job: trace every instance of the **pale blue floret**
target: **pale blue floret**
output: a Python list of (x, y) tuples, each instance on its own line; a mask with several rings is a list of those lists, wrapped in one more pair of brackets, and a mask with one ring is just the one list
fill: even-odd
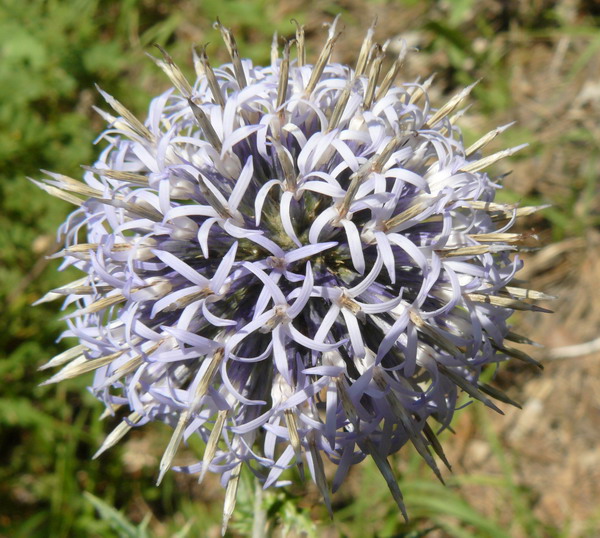
[[(125, 108), (103, 93), (118, 116), (102, 113), (110, 125), (100, 138), (109, 145), (77, 188), (58, 174), (41, 186), (69, 192), (81, 202), (60, 230), (65, 242), (63, 267), (76, 266), (86, 276), (74, 286), (53, 292), (78, 308), (69, 316), (66, 334), (80, 340), (80, 352), (52, 363), (68, 364), (51, 382), (95, 369), (92, 391), (113, 414), (127, 409), (125, 422), (101, 449), (111, 446), (130, 428), (158, 420), (176, 428), (161, 464), (160, 479), (171, 466), (179, 443), (197, 435), (212, 448), (203, 461), (176, 470), (222, 473), (224, 485), (239, 476), (239, 463), (249, 464), (266, 486), (282, 484), (281, 472), (304, 461), (327, 502), (327, 486), (322, 475), (322, 454), (338, 465), (333, 488), (337, 489), (352, 466), (371, 454), (383, 474), (392, 472), (385, 458), (410, 441), (439, 476), (431, 448), (445, 461), (428, 420), (447, 427), (455, 411), (459, 389), (493, 406), (477, 384), (483, 366), (506, 360), (507, 319), (520, 302), (506, 289), (520, 265), (507, 231), (519, 211), (493, 203), (498, 185), (476, 166), (481, 154), (466, 155), (460, 131), (448, 118), (468, 92), (438, 110), (430, 107), (425, 87), (418, 83), (394, 85), (365, 106), (372, 59), (370, 55), (360, 77), (349, 67), (327, 61), (308, 92), (314, 66), (290, 60), (285, 97), (277, 107), (284, 59), (262, 68), (243, 59), (243, 81), (232, 63), (213, 70), (221, 95), (214, 98), (206, 71), (189, 92), (167, 59), (161, 65), (183, 94), (170, 90), (152, 101), (145, 126), (130, 118)], [(347, 102), (330, 127), (336, 105), (348, 87)]]

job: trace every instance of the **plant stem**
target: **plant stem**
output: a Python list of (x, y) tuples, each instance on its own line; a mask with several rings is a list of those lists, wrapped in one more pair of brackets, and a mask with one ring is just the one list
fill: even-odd
[(258, 479), (255, 478), (254, 512), (254, 517), (252, 529), (252, 538), (264, 538), (266, 535), (266, 512), (263, 506), (263, 489)]

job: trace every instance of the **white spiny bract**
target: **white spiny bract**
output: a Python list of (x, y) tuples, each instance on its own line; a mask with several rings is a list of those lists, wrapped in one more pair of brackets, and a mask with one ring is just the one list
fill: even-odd
[[(98, 452), (109, 449), (132, 428), (157, 420), (175, 428), (160, 465), (159, 482), (172, 465), (180, 444), (197, 435), (206, 445), (203, 461), (173, 469), (194, 473), (219, 473), (226, 488), (225, 526), (232, 512), (241, 468), (245, 463), (266, 487), (285, 484), (280, 474), (291, 467), (307, 468), (329, 508), (329, 488), (339, 488), (352, 465), (372, 456), (404, 514), (402, 498), (387, 458), (410, 441), (439, 477), (432, 451), (448, 466), (435, 433), (450, 424), (461, 390), (495, 408), (488, 395), (510, 403), (502, 393), (478, 381), (483, 367), (513, 356), (528, 361), (526, 354), (506, 346), (505, 340), (526, 341), (508, 330), (507, 319), (515, 309), (532, 309), (522, 298), (543, 298), (542, 294), (509, 286), (521, 264), (514, 254), (524, 237), (508, 231), (516, 218), (536, 210), (493, 203), (498, 185), (482, 170), (519, 147), (482, 158), (479, 150), (504, 129), (499, 127), (466, 149), (455, 121), (471, 86), (440, 108), (433, 108), (427, 96), (428, 82), (395, 83), (406, 49), (383, 71), (385, 48), (373, 42), (373, 29), (369, 30), (354, 68), (329, 61), (338, 34), (335, 21), (315, 65), (305, 63), (303, 27), (296, 32), (297, 56), (291, 57), (289, 42), (280, 53), (275, 39), (271, 66), (261, 67), (239, 57), (231, 32), (219, 25), (233, 62), (213, 70), (203, 49), (195, 54), (197, 81), (191, 86), (167, 54), (158, 63), (176, 86), (153, 100), (144, 124), (112, 97), (100, 92), (116, 115), (99, 111), (110, 125), (100, 138), (109, 144), (81, 182), (51, 172), (41, 188), (78, 206), (59, 231), (66, 245), (58, 255), (85, 275), (79, 280), (49, 293), (41, 301), (62, 297), (77, 309), (66, 316), (69, 327), (63, 336), (77, 338), (79, 345), (51, 360), (46, 366), (64, 366), (48, 383), (95, 371), (92, 392), (107, 406), (107, 414), (124, 416)], [(337, 465), (330, 484), (324, 473), (323, 456)]]

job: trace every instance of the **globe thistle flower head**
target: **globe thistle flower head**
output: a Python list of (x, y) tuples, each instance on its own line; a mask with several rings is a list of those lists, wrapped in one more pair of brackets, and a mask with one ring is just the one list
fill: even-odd
[[(295, 44), (273, 42), (271, 66), (262, 67), (240, 57), (232, 34), (218, 23), (232, 62), (213, 69), (203, 48), (194, 52), (197, 81), (190, 83), (166, 52), (156, 61), (175, 86), (153, 100), (143, 123), (111, 96), (99, 90), (113, 112), (97, 110), (109, 124), (100, 138), (107, 146), (81, 182), (52, 172), (39, 186), (77, 206), (59, 231), (66, 247), (56, 255), (82, 272), (81, 279), (49, 293), (42, 301), (65, 297), (65, 306), (74, 305), (64, 337), (75, 337), (79, 343), (44, 366), (63, 366), (48, 384), (95, 371), (91, 390), (106, 406), (108, 415), (124, 416), (97, 454), (116, 444), (130, 430), (154, 421), (170, 424), (174, 431), (160, 464), (158, 483), (170, 468), (191, 473), (219, 473), (226, 489), (224, 526), (232, 513), (241, 469), (246, 465), (266, 487), (286, 484), (282, 472), (295, 466), (315, 482), (330, 510), (329, 491), (339, 488), (351, 467), (367, 457), (373, 458), (404, 514), (404, 504), (387, 457), (410, 442), (441, 480), (434, 454), (449, 467), (436, 434), (451, 422), (461, 391), (497, 410), (491, 397), (511, 403), (503, 394), (478, 380), (484, 367), (512, 358), (532, 360), (505, 342), (527, 340), (511, 332), (506, 321), (515, 309), (539, 309), (522, 300), (545, 298), (539, 293), (509, 285), (522, 264), (515, 253), (526, 238), (509, 231), (516, 218), (538, 209), (499, 204), (493, 200), (500, 185), (483, 170), (522, 146), (483, 157), (480, 150), (508, 126), (497, 128), (466, 149), (456, 120), (473, 84), (436, 109), (428, 99), (428, 82), (397, 82), (407, 48), (385, 69), (386, 47), (373, 42), (373, 27), (368, 31), (354, 68), (330, 61), (338, 33), (337, 20), (330, 25), (326, 42), (313, 65), (305, 60), (303, 28), (298, 25)], [(174, 466), (179, 446), (195, 435), (206, 445), (201, 462)], [(324, 472), (325, 458), (336, 466), (330, 483)]]

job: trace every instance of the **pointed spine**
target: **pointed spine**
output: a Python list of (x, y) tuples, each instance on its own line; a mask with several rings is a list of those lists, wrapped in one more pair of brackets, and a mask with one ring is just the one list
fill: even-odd
[(226, 47), (231, 58), (235, 76), (240, 90), (247, 86), (247, 82), (242, 63), (239, 53), (236, 41), (231, 30), (223, 26), (217, 18), (217, 22), (213, 26), (220, 31)]

